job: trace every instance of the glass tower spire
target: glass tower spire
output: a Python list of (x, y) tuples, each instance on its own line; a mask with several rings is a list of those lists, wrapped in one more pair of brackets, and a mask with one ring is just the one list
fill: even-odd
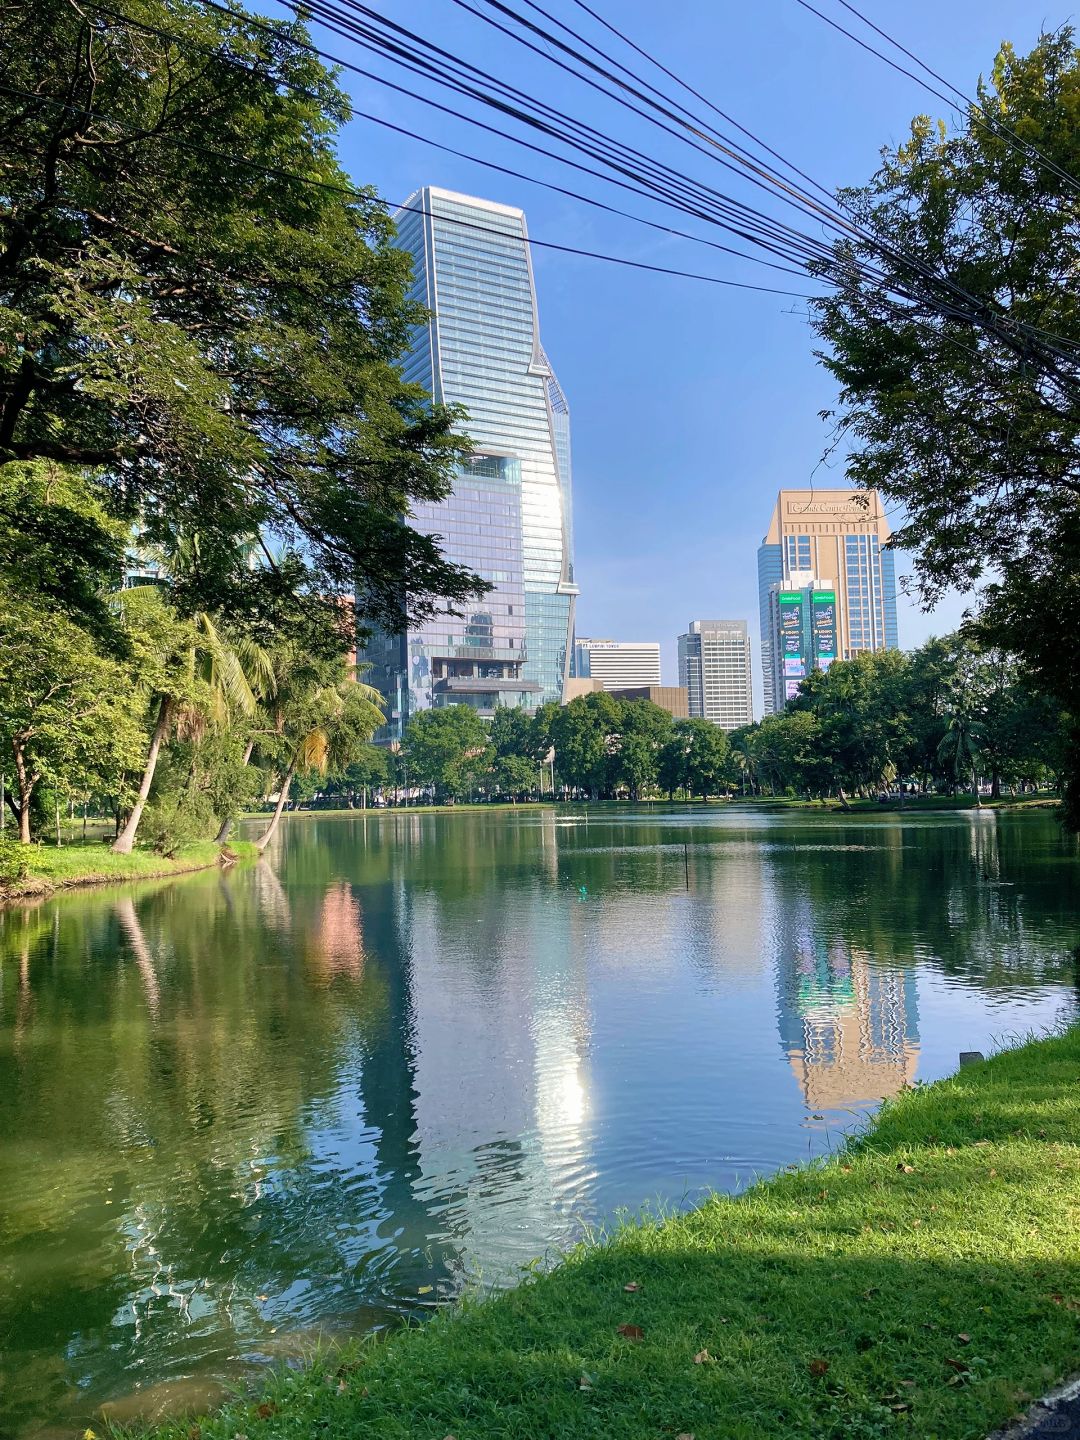
[(469, 414), (460, 428), (472, 438), (475, 452), (456, 480), (453, 494), (439, 504), (419, 506), (411, 524), (440, 537), (446, 558), (468, 566), (495, 586), (472, 613), (459, 617), (442, 614), (405, 636), (374, 636), (364, 657), (373, 664), (369, 680), (384, 692), (391, 714), (391, 734), (399, 734), (412, 712), (429, 706), (465, 702), (488, 714), (499, 705), (528, 706), (560, 699), (568, 666), (574, 616), (569, 407), (540, 341), (536, 294), (524, 212), (519, 209), (427, 186), (412, 195), (395, 217), (399, 244), (413, 256), (413, 297), (428, 307), (431, 321), (417, 332), (403, 368), (405, 377), (426, 387), (439, 403), (463, 405)]

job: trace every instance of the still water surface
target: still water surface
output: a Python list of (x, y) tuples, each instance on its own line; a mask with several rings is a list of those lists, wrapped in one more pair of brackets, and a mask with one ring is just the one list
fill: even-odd
[(955, 1069), (957, 1056), (1074, 1013), (1080, 918), (1080, 858), (1051, 816), (975, 814), (842, 818), (732, 808), (672, 811), (296, 817), (264, 863), (239, 872), (76, 895), (0, 914), (0, 1435), (71, 1434), (109, 1400), (123, 1417), (235, 1376), (256, 1359), (301, 1353), (317, 1334), (356, 1331), (423, 1309), (477, 1279), (498, 1283), (622, 1209), (686, 1204), (827, 1148), (885, 1095)]

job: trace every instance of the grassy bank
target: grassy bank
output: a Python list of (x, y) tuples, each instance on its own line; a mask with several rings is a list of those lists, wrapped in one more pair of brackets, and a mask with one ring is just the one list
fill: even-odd
[(52, 847), (33, 845), (25, 849), (27, 873), (24, 879), (0, 885), (0, 901), (48, 894), (56, 889), (162, 877), (206, 869), (226, 861), (253, 858), (257, 853), (254, 844), (236, 839), (223, 847), (212, 841), (202, 842), (185, 847), (170, 858), (145, 850), (136, 850), (129, 855), (116, 855), (102, 842)]
[[(286, 811), (281, 820), (324, 817), (343, 817), (360, 818), (376, 816), (434, 813), (438, 814), (511, 812), (549, 810), (556, 803), (547, 798), (542, 801), (502, 802), (458, 802), (443, 805), (429, 804), (418, 804), (406, 806), (378, 806), (346, 808), (317, 807)], [(269, 819), (270, 811), (249, 811), (241, 817), (245, 822)]]
[[(323, 1360), (305, 1372), (274, 1377), (256, 1399), (235, 1404), (199, 1427), (200, 1440), (377, 1437), (381, 1440), (581, 1440), (666, 1440), (693, 1435), (698, 1440), (915, 1435), (946, 1440), (983, 1436), (1080, 1363), (1080, 1029), (1029, 1044), (889, 1103), (867, 1135), (830, 1160), (760, 1184), (738, 1198), (718, 1198), (684, 1217), (628, 1225), (600, 1244), (581, 1246), (553, 1271), (501, 1296), (440, 1313), (424, 1327)], [(186, 1423), (158, 1427), (155, 1440), (188, 1440)]]

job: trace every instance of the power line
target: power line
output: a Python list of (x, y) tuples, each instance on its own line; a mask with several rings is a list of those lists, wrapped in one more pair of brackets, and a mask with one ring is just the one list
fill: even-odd
[[(351, 118), (375, 124), (405, 137), (485, 168), (545, 189), (672, 237), (688, 240), (781, 272), (804, 277), (805, 269), (784, 265), (705, 237), (686, 232), (611, 205), (606, 202), (458, 149), (349, 104), (347, 108)], [(250, 76), (259, 73), (235, 57), (198, 43), (186, 36), (140, 21), (96, 0), (85, 0), (89, 8), (190, 50), (194, 49)], [(326, 63), (350, 69), (365, 76), (370, 74), (346, 61), (310, 46), (304, 46)], [(319, 100), (315, 92), (273, 75), (274, 83), (309, 99)], [(403, 89), (386, 80), (388, 86), (404, 94)], [(225, 7), (214, 5), (226, 13), (235, 14)], [(448, 107), (438, 107), (449, 113)]]
[[(534, 238), (524, 236), (518, 237), (527, 245), (651, 272), (718, 285), (796, 298), (815, 299), (814, 295), (730, 280), (725, 278), (685, 271)], [(160, 135), (156, 138), (183, 145), (185, 149), (265, 174), (372, 203), (373, 195), (358, 188), (315, 179), (289, 170), (195, 144), (187, 138)], [(115, 117), (74, 104), (0, 83), (0, 92), (40, 104), (45, 103), (71, 113), (100, 119), (118, 127), (122, 132), (141, 138), (143, 133)], [(443, 222), (506, 239), (505, 231), (432, 212), (406, 202), (395, 206), (378, 199), (379, 206), (413, 211)]]
[[(853, 225), (836, 211), (828, 217), (828, 222), (840, 228), (842, 232), (854, 232), (864, 243), (868, 243), (874, 251), (885, 256), (889, 262), (909, 271), (913, 269), (932, 285), (940, 287), (976, 309), (981, 323), (995, 330), (1006, 343), (1015, 347), (1018, 338), (1023, 335), (1038, 337), (1071, 346), (1071, 341), (1041, 329), (1013, 319), (1009, 316), (996, 313), (989, 303), (973, 295), (948, 276), (936, 274), (922, 261), (896, 251), (891, 245), (872, 232), (868, 233), (857, 225)], [(564, 52), (573, 53), (565, 44), (520, 16), (501, 0), (486, 0), (486, 3), (498, 9), (501, 13), (518, 18), (521, 24), (531, 31), (558, 45)], [(374, 13), (365, 6), (357, 4), (355, 0), (341, 0), (351, 8), (371, 17)], [(519, 36), (513, 36), (532, 50), (547, 59), (552, 60), (551, 56), (546, 56), (531, 42)], [(505, 33), (512, 34), (504, 26), (481, 15), (481, 17)], [(561, 61), (556, 59), (551, 62), (572, 74), (577, 73)], [(466, 4), (464, 0), (454, 0), (457, 4), (477, 14), (471, 5)], [(819, 215), (825, 213), (817, 202), (808, 202)], [(607, 92), (586, 77), (580, 77), (595, 88), (600, 88), (603, 94)], [(902, 287), (899, 292), (907, 299), (915, 298)], [(1071, 358), (1051, 348), (1062, 359)], [(786, 190), (789, 196), (794, 193), (786, 185), (781, 187)], [(1015, 327), (1016, 336), (1009, 333), (1010, 325)], [(728, 168), (732, 168), (727, 160), (719, 163), (728, 164)], [(966, 317), (969, 321), (973, 318), (969, 313)], [(891, 281), (892, 286), (896, 288), (896, 281)], [(396, 30), (403, 30), (398, 26), (392, 26)], [(629, 106), (638, 113), (637, 107)], [(669, 133), (668, 127), (660, 125)], [(804, 5), (807, 0), (800, 0)], [(694, 149), (701, 149), (696, 144)], [(804, 201), (808, 197), (801, 197)], [(886, 277), (878, 276), (882, 280)], [(962, 311), (956, 314), (961, 315)]]
[[(929, 66), (915, 54), (846, 0), (837, 0), (843, 7), (942, 85), (969, 108), (969, 115), (986, 130), (1012, 141), (1012, 147), (1038, 163), (1080, 193), (1080, 180), (1061, 167), (1036, 146), (1019, 135), (1000, 118), (987, 115), (981, 105)], [(893, 69), (911, 79), (922, 88), (952, 108), (956, 108), (956, 100), (938, 90), (920, 77), (853, 33), (834, 19), (816, 8), (806, 0), (797, 0), (798, 4)]]

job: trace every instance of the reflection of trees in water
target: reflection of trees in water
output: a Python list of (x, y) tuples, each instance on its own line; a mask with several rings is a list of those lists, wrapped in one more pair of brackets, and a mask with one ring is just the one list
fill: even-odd
[(913, 970), (921, 964), (988, 991), (1040, 987), (1053, 982), (1075, 983), (1077, 962), (1070, 946), (1055, 944), (1059, 936), (1080, 926), (1075, 843), (1044, 823), (1031, 827), (999, 820), (992, 812), (924, 829), (860, 825), (829, 827), (830, 843), (869, 847), (846, 852), (843, 865), (830, 864), (827, 852), (774, 850), (770, 858), (777, 922), (777, 985), (780, 1034), (808, 1104), (815, 1109), (885, 1097), (913, 1079), (917, 1055), (917, 1013)]
[(906, 828), (886, 824), (829, 827), (829, 841), (878, 848), (852, 849), (839, 865), (830, 863), (829, 853), (774, 852), (771, 861), (778, 906), (803, 895), (811, 903), (815, 926), (829, 937), (838, 936), (850, 952), (865, 952), (876, 961), (901, 965), (925, 964), (980, 988), (1037, 987), (1053, 981), (1072, 982), (1071, 943), (1060, 939), (1080, 931), (1080, 873), (1075, 842), (1061, 833), (1052, 821), (1000, 818), (989, 816)]
[[(386, 1286), (412, 1294), (432, 1261), (423, 1254), (438, 1226), (410, 1190), (412, 1133), (407, 967), (401, 964), (398, 939), (362, 922), (358, 897), (347, 883), (283, 891), (266, 866), (220, 879), (216, 875), (157, 890), (66, 897), (35, 910), (8, 912), (0, 922), (0, 978), (14, 966), (21, 983), (0, 993), (0, 1169), (21, 1179), (0, 1198), (0, 1329), (18, 1347), (19, 1394), (9, 1387), (3, 1408), (54, 1413), (65, 1368), (45, 1358), (63, 1355), (104, 1389), (130, 1364), (137, 1338), (140, 1373), (151, 1376), (245, 1348), (282, 1315), (345, 1313)], [(400, 1222), (407, 1213), (416, 1241), (411, 1278), (394, 1277)]]

